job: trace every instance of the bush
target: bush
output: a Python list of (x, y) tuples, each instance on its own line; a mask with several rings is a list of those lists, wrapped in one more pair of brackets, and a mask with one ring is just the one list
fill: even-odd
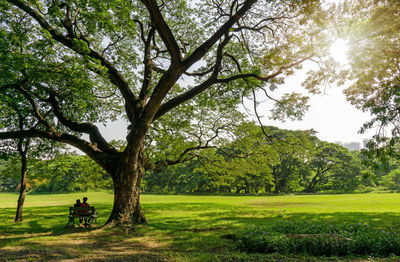
[(236, 245), (240, 250), (248, 252), (269, 253), (278, 252), (284, 254), (305, 253), (305, 254), (321, 256), (343, 256), (351, 254), (376, 255), (389, 255), (391, 254), (400, 255), (400, 235), (392, 230), (378, 230), (363, 224), (349, 225), (335, 225), (327, 223), (298, 223), (285, 222), (267, 226), (250, 226), (241, 231), (236, 233), (234, 238)]

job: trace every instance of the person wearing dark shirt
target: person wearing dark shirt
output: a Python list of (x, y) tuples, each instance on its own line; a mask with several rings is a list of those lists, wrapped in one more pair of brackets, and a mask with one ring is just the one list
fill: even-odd
[(75, 205), (74, 203), (74, 207), (80, 207), (81, 203), (80, 199), (77, 199)]
[[(81, 203), (80, 199), (77, 199), (75, 205), (74, 203), (74, 207), (80, 207)], [(77, 215), (78, 213), (78, 211), (74, 211), (74, 215)]]

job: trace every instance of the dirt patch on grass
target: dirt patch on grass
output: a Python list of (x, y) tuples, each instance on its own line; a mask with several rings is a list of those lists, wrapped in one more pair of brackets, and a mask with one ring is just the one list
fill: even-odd
[(145, 237), (139, 237), (125, 234), (120, 232), (120, 230), (93, 230), (95, 231), (73, 232), (56, 236), (38, 236), (22, 241), (19, 246), (9, 246), (0, 249), (0, 260), (3, 261), (146, 261), (173, 261), (169, 258), (164, 256), (161, 252), (169, 248), (167, 244), (161, 243), (156, 240)]

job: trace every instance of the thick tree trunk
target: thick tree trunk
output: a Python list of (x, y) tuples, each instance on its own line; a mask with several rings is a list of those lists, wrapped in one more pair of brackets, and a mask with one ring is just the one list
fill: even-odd
[(140, 185), (144, 172), (144, 168), (143, 149), (139, 149), (140, 151), (139, 158), (129, 156), (122, 161), (119, 166), (112, 175), (114, 184), (114, 203), (112, 212), (106, 224), (109, 225), (129, 225), (146, 224), (147, 222), (140, 205)]
[(140, 203), (140, 182), (141, 176), (138, 171), (130, 175), (125, 174), (121, 174), (121, 180), (118, 182), (114, 181), (114, 202), (113, 209), (109, 218), (106, 224), (116, 225), (131, 224), (141, 224), (148, 223), (142, 211)]
[[(22, 151), (22, 149), (20, 150), (21, 160), (21, 177), (20, 188), (20, 192), (18, 200), (16, 214), (15, 218), (15, 222), (21, 222), (23, 219), (22, 214), (23, 216), (23, 208), (25, 197), (26, 191), (27, 171), (27, 163), (26, 152)], [(22, 148), (22, 144), (21, 147)], [(20, 145), (19, 148), (20, 149)]]

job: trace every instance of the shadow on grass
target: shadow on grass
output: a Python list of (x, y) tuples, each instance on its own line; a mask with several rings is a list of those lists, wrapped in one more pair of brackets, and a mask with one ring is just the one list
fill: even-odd
[[(15, 209), (12, 208), (0, 209), (0, 261), (60, 261), (65, 259), (91, 261), (164, 261), (165, 259), (154, 249), (158, 251), (165, 247), (158, 243), (145, 240), (138, 240), (143, 236), (138, 232), (129, 233), (124, 232), (119, 229), (112, 229), (84, 228), (67, 226), (68, 218), (68, 206), (57, 206), (53, 207), (33, 207), (25, 208), (24, 213), (24, 221), (20, 223), (13, 223)], [(99, 226), (103, 225), (111, 211), (111, 206), (97, 206), (100, 215), (96, 224)]]
[(65, 235), (58, 238), (50, 238), (46, 241), (35, 241), (35, 239), (24, 241), (23, 246), (6, 247), (0, 249), (0, 255), (3, 261), (54, 261), (71, 260), (75, 261), (77, 259), (85, 261), (165, 261), (164, 257), (159, 254), (155, 250), (159, 251), (163, 246), (133, 239), (131, 235), (127, 236), (121, 232), (98, 230), (94, 230), (96, 231), (76, 233), (67, 237), (66, 239)]
[[(14, 222), (15, 208), (6, 208), (0, 209), (0, 248), (8, 245), (19, 239), (44, 236), (60, 236), (78, 232), (80, 231), (84, 232), (92, 230), (94, 228), (81, 228), (67, 227), (69, 210), (67, 206), (50, 206), (46, 207), (30, 207), (24, 209), (23, 217), (23, 221), (18, 223)], [(97, 225), (101, 225), (104, 224), (111, 210), (111, 206), (98, 206), (100, 216), (97, 221)], [(79, 222), (76, 218), (75, 223)]]

